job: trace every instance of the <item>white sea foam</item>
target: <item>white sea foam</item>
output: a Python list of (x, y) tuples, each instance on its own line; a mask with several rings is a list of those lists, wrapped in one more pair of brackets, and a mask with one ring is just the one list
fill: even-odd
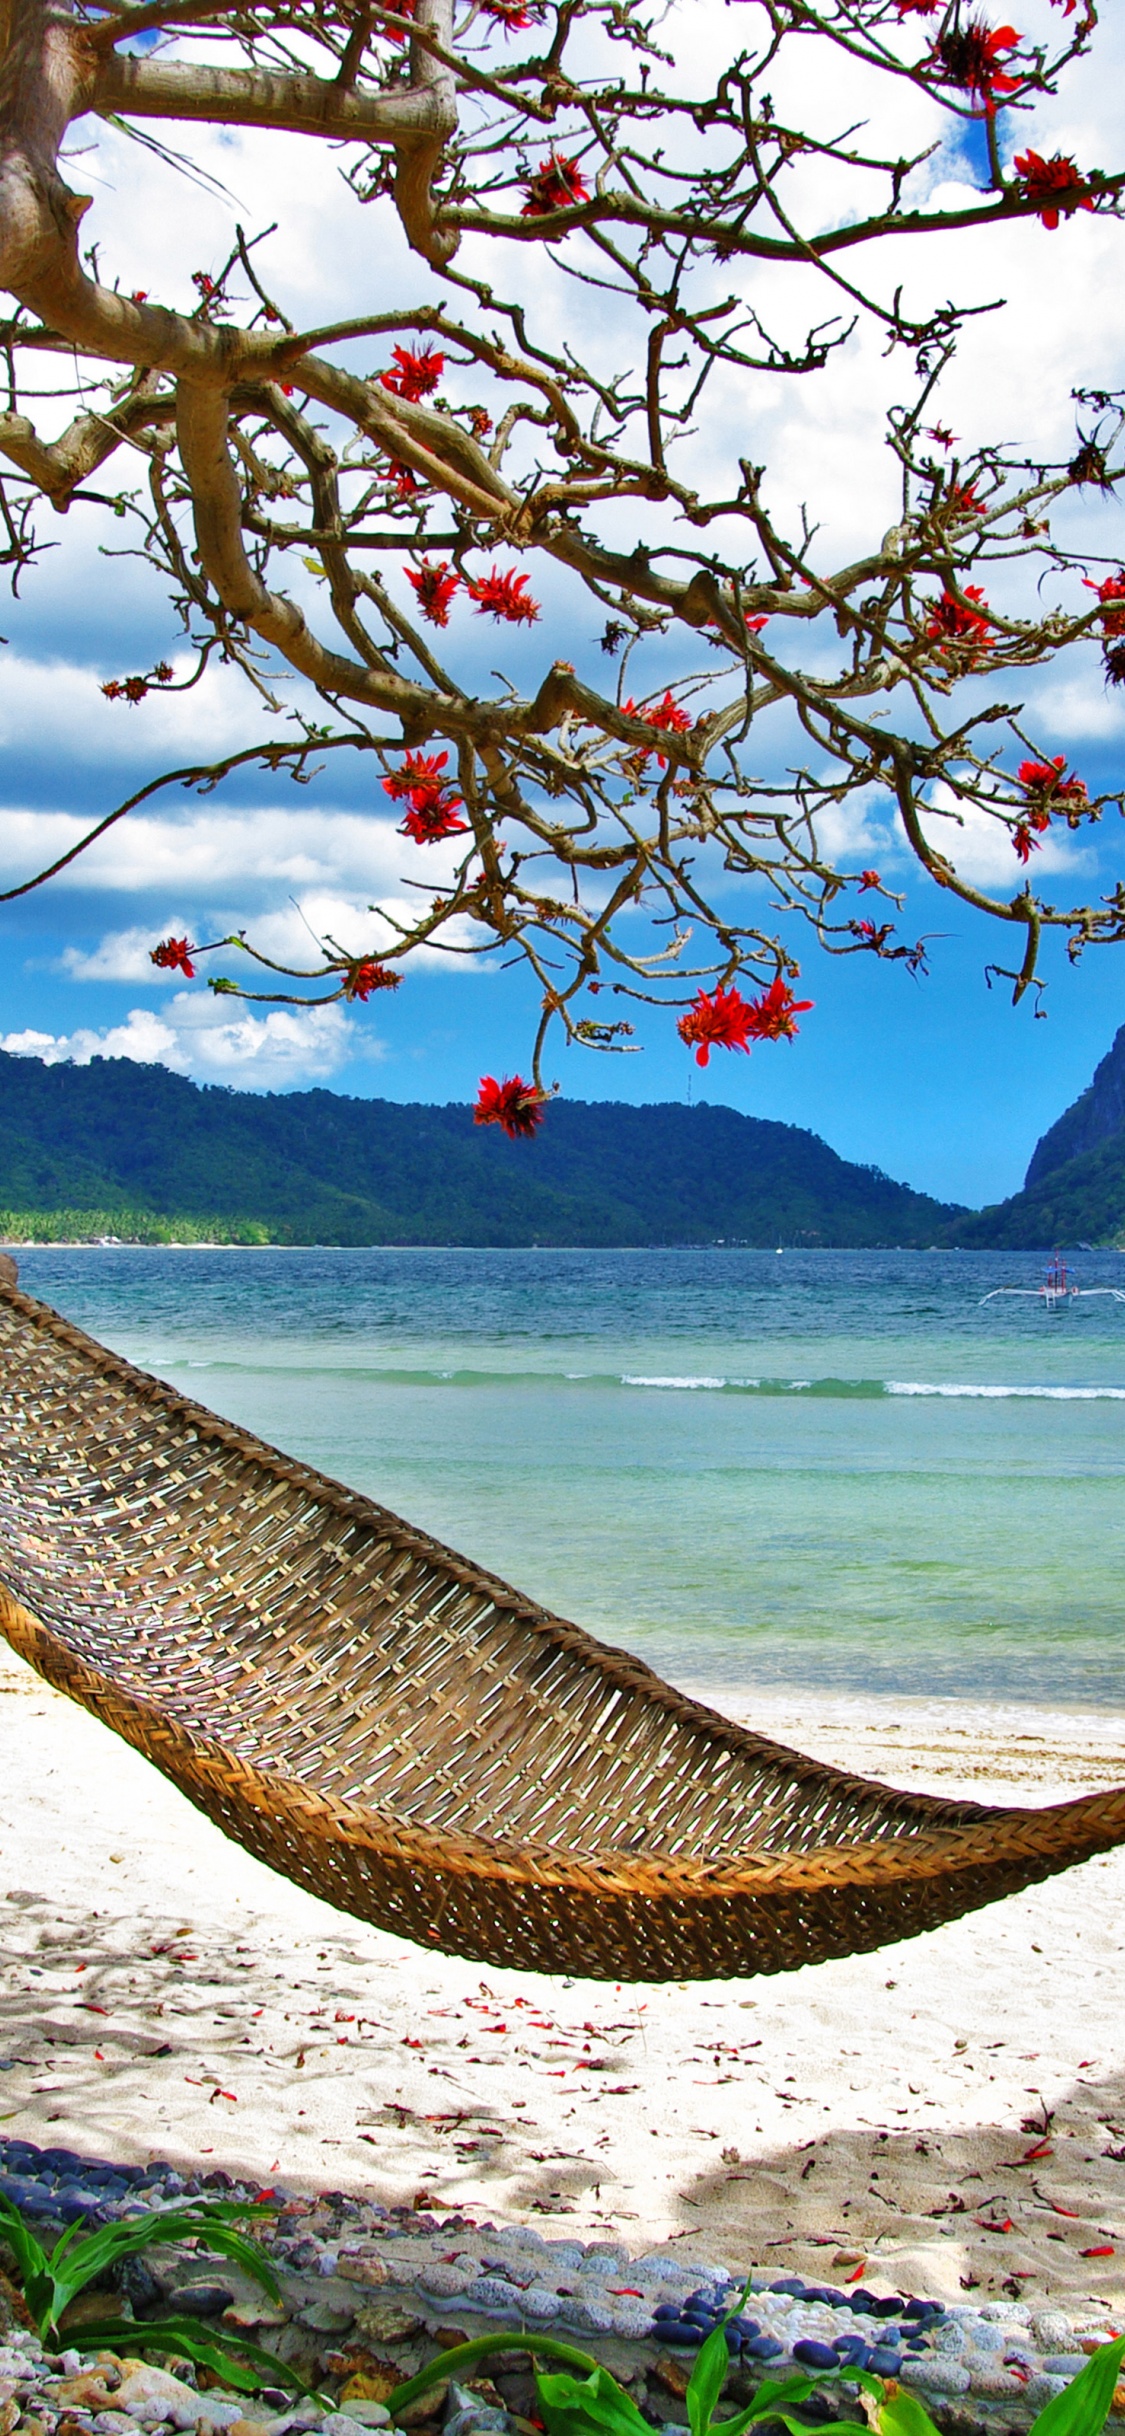
[[(662, 1389), (697, 1390), (721, 1390), (729, 1384), (726, 1378), (716, 1376), (638, 1375), (624, 1374), (621, 1383), (629, 1386)], [(746, 1381), (737, 1383), (748, 1386), (758, 1383)]]
[(1088, 1386), (1062, 1385), (1022, 1385), (979, 1383), (931, 1383), (908, 1381), (887, 1381), (886, 1394), (894, 1396), (928, 1397), (957, 1399), (1091, 1401), (1125, 1401), (1125, 1388), (1106, 1385)]

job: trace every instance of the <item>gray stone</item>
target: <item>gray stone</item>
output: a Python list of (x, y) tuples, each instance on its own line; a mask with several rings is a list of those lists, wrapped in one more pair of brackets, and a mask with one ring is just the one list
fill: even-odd
[(1062, 2311), (1055, 2309), (1036, 2309), (1031, 2317), (1030, 2331), (1041, 2351), (1045, 2353), (1066, 2352), (1071, 2346), (1072, 2329), (1069, 2320)]
[(901, 2373), (902, 2382), (913, 2389), (940, 2397), (949, 2397), (968, 2392), (972, 2382), (969, 2369), (960, 2362), (952, 2359), (922, 2356), (905, 2360)]

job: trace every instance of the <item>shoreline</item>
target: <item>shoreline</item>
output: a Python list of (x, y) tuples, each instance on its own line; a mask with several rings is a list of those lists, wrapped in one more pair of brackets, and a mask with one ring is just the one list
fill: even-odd
[[(628, 1987), (493, 1970), (418, 1950), (332, 1911), (234, 1848), (140, 1757), (0, 1649), (0, 1947), (0, 2111), (5, 2135), (142, 2164), (158, 2156), (411, 2206), (423, 2191), (441, 2212), (460, 2209), (586, 2238), (618, 2232), (631, 2251), (676, 2240), (732, 2266), (842, 2279), (851, 2268), (938, 2300), (1003, 2296), (1125, 2308), (1125, 2031), (1117, 1996), (1125, 1910), (1125, 1854), (1112, 1854), (917, 1940), (771, 1980)], [(853, 1768), (886, 1754), (889, 1780), (1032, 1802), (1125, 1778), (1125, 1714), (1057, 1713), (888, 1700), (878, 1716), (852, 1699), (764, 1695), (752, 1705), (761, 1729)]]

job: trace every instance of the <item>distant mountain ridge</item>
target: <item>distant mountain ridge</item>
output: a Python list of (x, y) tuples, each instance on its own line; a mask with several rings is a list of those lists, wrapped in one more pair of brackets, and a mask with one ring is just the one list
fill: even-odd
[(956, 1238), (967, 1247), (1014, 1249), (1071, 1246), (1078, 1242), (1109, 1246), (1125, 1242), (1125, 1029), (1122, 1025), (1088, 1086), (1039, 1140), (1031, 1157), (1022, 1192), (959, 1223)]
[(1025, 1176), (1025, 1191), (1041, 1183), (1046, 1176), (1089, 1152), (1099, 1152), (1115, 1135), (1125, 1133), (1125, 1025), (1121, 1025), (1106, 1056), (1099, 1063), (1090, 1084), (1037, 1143)]
[(274, 1240), (293, 1243), (632, 1246), (730, 1241), (834, 1247), (919, 1247), (944, 1239), (963, 1212), (839, 1156), (810, 1131), (709, 1105), (557, 1102), (533, 1145), (475, 1127), (467, 1107), (348, 1099), (324, 1090), (265, 1096), (194, 1084), (160, 1067), (119, 1060), (54, 1066), (0, 1052), (0, 1212), (92, 1212), (115, 1221), (98, 1231), (129, 1232), (129, 1217), (248, 1223)]

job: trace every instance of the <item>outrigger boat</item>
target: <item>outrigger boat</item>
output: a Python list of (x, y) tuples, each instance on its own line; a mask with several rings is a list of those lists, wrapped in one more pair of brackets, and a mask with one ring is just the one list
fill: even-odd
[(1113, 1287), (1083, 1288), (1071, 1280), (1065, 1258), (1056, 1250), (1047, 1268), (1043, 1281), (1036, 1287), (1021, 1287), (1007, 1286), (995, 1289), (981, 1299), (980, 1308), (995, 1298), (1014, 1296), (1037, 1299), (1049, 1310), (1071, 1300), (1105, 1297), (1125, 1303), (1125, 1291)]

